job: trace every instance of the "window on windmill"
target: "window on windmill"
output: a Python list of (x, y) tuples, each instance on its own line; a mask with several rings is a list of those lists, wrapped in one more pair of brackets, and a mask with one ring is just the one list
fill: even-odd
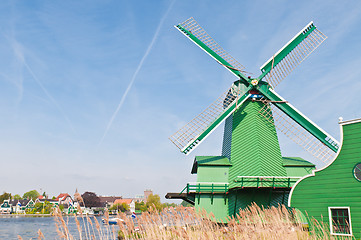
[(331, 230), (331, 234), (336, 235), (351, 235), (351, 226), (350, 211), (349, 207), (336, 207), (334, 208), (330, 207), (329, 209)]
[(356, 164), (353, 170), (353, 174), (355, 178), (359, 181), (361, 181), (361, 163), (357, 163), (359, 164)]

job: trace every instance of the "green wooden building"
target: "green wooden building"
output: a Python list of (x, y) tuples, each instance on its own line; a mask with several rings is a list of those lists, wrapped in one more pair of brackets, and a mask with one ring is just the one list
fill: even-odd
[(335, 159), (322, 169), (315, 170), (312, 174), (306, 176), (297, 182), (291, 192), (288, 205), (298, 209), (310, 217), (328, 224), (332, 235), (349, 236), (354, 236), (359, 240), (361, 237), (361, 119), (356, 120), (340, 122), (342, 137), (342, 142), (341, 147)]
[[(194, 204), (196, 209), (200, 211), (204, 210), (215, 215), (216, 221), (227, 221), (228, 216), (232, 216), (253, 203), (264, 206), (276, 206), (289, 203), (289, 207), (296, 207), (312, 216), (329, 216), (339, 222), (337, 226), (329, 225), (337, 234), (351, 234), (361, 230), (351, 225), (347, 232), (344, 222), (355, 223), (359, 218), (353, 210), (357, 211), (357, 198), (361, 193), (351, 186), (358, 184), (357, 174), (361, 175), (361, 159), (351, 158), (349, 166), (343, 163), (337, 167), (336, 153), (339, 153), (337, 159), (344, 155), (357, 156), (354, 149), (343, 155), (344, 149), (339, 151), (340, 143), (304, 115), (274, 90), (283, 79), (327, 38), (311, 22), (265, 63), (260, 67), (261, 73), (258, 77), (246, 76), (245, 68), (217, 44), (194, 19), (191, 18), (175, 27), (220, 64), (237, 77), (229, 89), (199, 115), (169, 138), (183, 153), (189, 154), (224, 121), (223, 147), (219, 156), (195, 156), (191, 174), (197, 174), (197, 182), (187, 184), (181, 192), (167, 194), (166, 198), (180, 198)], [(282, 157), (277, 132), (284, 134), (329, 167), (316, 172), (316, 176), (324, 176), (324, 180), (311, 181), (315, 177), (308, 177), (315, 169), (315, 165), (299, 157)], [(344, 123), (342, 125), (346, 134), (346, 126), (353, 127), (349, 134), (356, 138), (348, 147), (356, 146), (357, 136), (356, 123)], [(332, 198), (333, 206), (327, 205), (326, 209), (318, 209), (325, 200), (321, 196), (339, 196), (340, 202), (337, 202), (338, 198)], [(342, 187), (343, 194), (333, 194), (339, 190), (337, 186)], [(356, 204), (350, 206), (348, 195)], [(348, 139), (345, 134), (343, 149)], [(327, 170), (335, 168), (334, 172)], [(342, 178), (348, 174), (348, 179)]]

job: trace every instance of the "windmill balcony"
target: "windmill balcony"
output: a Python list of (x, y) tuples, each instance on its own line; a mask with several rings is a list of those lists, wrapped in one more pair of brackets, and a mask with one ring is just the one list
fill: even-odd
[(295, 177), (269, 176), (237, 176), (237, 177), (234, 181), (240, 185), (237, 187), (246, 188), (292, 188), (292, 186), (302, 177)]
[(220, 194), (227, 194), (228, 192), (228, 183), (222, 183), (216, 182), (218, 183), (210, 182), (198, 182), (194, 183), (187, 183), (186, 187), (178, 194), (182, 194), (184, 192), (188, 194), (196, 193), (203, 194), (201, 193)]

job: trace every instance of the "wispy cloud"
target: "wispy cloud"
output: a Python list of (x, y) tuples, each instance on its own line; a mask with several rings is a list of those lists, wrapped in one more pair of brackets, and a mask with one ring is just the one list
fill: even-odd
[(153, 46), (157, 39), (161, 28), (167, 16), (175, 2), (175, 0), (173, 0), (171, 4), (169, 6), (167, 10), (161, 19), (155, 32), (151, 42), (146, 50), (146, 51), (138, 65), (126, 89), (117, 107), (109, 121), (107, 126), (101, 139), (98, 144), (99, 147), (102, 143), (112, 125), (114, 120), (123, 104), (129, 92), (132, 87), (134, 82), (146, 59), (153, 47)]
[[(38, 85), (45, 94), (49, 100), (53, 103), (58, 110), (63, 116), (73, 131), (75, 133), (75, 129), (72, 123), (62, 108), (41, 82), (27, 62), (25, 57), (24, 54), (23, 48), (21, 44), (13, 38), (7, 37), (8, 40), (14, 52), (14, 54), (16, 58), (22, 66), (24, 66), (26, 70), (27, 70)], [(18, 86), (22, 93), (23, 89), (22, 82)]]

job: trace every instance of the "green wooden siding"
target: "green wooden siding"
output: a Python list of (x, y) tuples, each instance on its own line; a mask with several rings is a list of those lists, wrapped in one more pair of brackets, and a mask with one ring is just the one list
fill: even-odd
[(229, 167), (227, 166), (200, 166), (199, 168), (198, 166), (197, 181), (198, 182), (216, 182), (214, 183), (220, 182), (224, 183), (228, 182), (228, 175)]
[(286, 176), (286, 171), (282, 165), (283, 163), (276, 131), (274, 125), (266, 120), (266, 119), (258, 113), (263, 106), (263, 103), (259, 102), (246, 101), (233, 115), (233, 123), (231, 156), (230, 160), (232, 165), (229, 176), (230, 188), (238, 186), (240, 184), (233, 181), (238, 176)]
[(282, 190), (270, 188), (263, 189), (251, 188), (246, 189), (234, 189), (230, 191), (229, 196), (229, 204), (228, 202), (229, 209), (229, 213), (228, 211), (229, 216), (234, 216), (241, 210), (239, 209), (244, 209), (251, 205), (253, 202), (260, 206), (267, 207), (273, 206), (278, 207), (281, 203), (286, 205), (288, 200), (289, 190)]
[(283, 165), (285, 168), (287, 175), (287, 176), (294, 177), (302, 177), (311, 174), (314, 169), (315, 171), (315, 165), (299, 157), (282, 157), (283, 161)]
[(195, 199), (195, 209), (200, 212), (204, 211), (204, 210), (209, 214), (213, 213), (215, 217), (215, 221), (220, 222), (227, 222), (228, 216), (228, 195), (222, 194), (196, 194)]
[(320, 221), (323, 215), (323, 221), (329, 224), (329, 216), (328, 207), (349, 207), (351, 216), (352, 228), (352, 232), (357, 239), (361, 238), (361, 183), (355, 179), (352, 172), (355, 165), (361, 161), (361, 121), (345, 125), (342, 125), (343, 131), (343, 142), (339, 154), (333, 162), (327, 167), (319, 171), (315, 172), (315, 176), (311, 176), (304, 179), (296, 185), (292, 194), (290, 201), (290, 206), (297, 208)]

